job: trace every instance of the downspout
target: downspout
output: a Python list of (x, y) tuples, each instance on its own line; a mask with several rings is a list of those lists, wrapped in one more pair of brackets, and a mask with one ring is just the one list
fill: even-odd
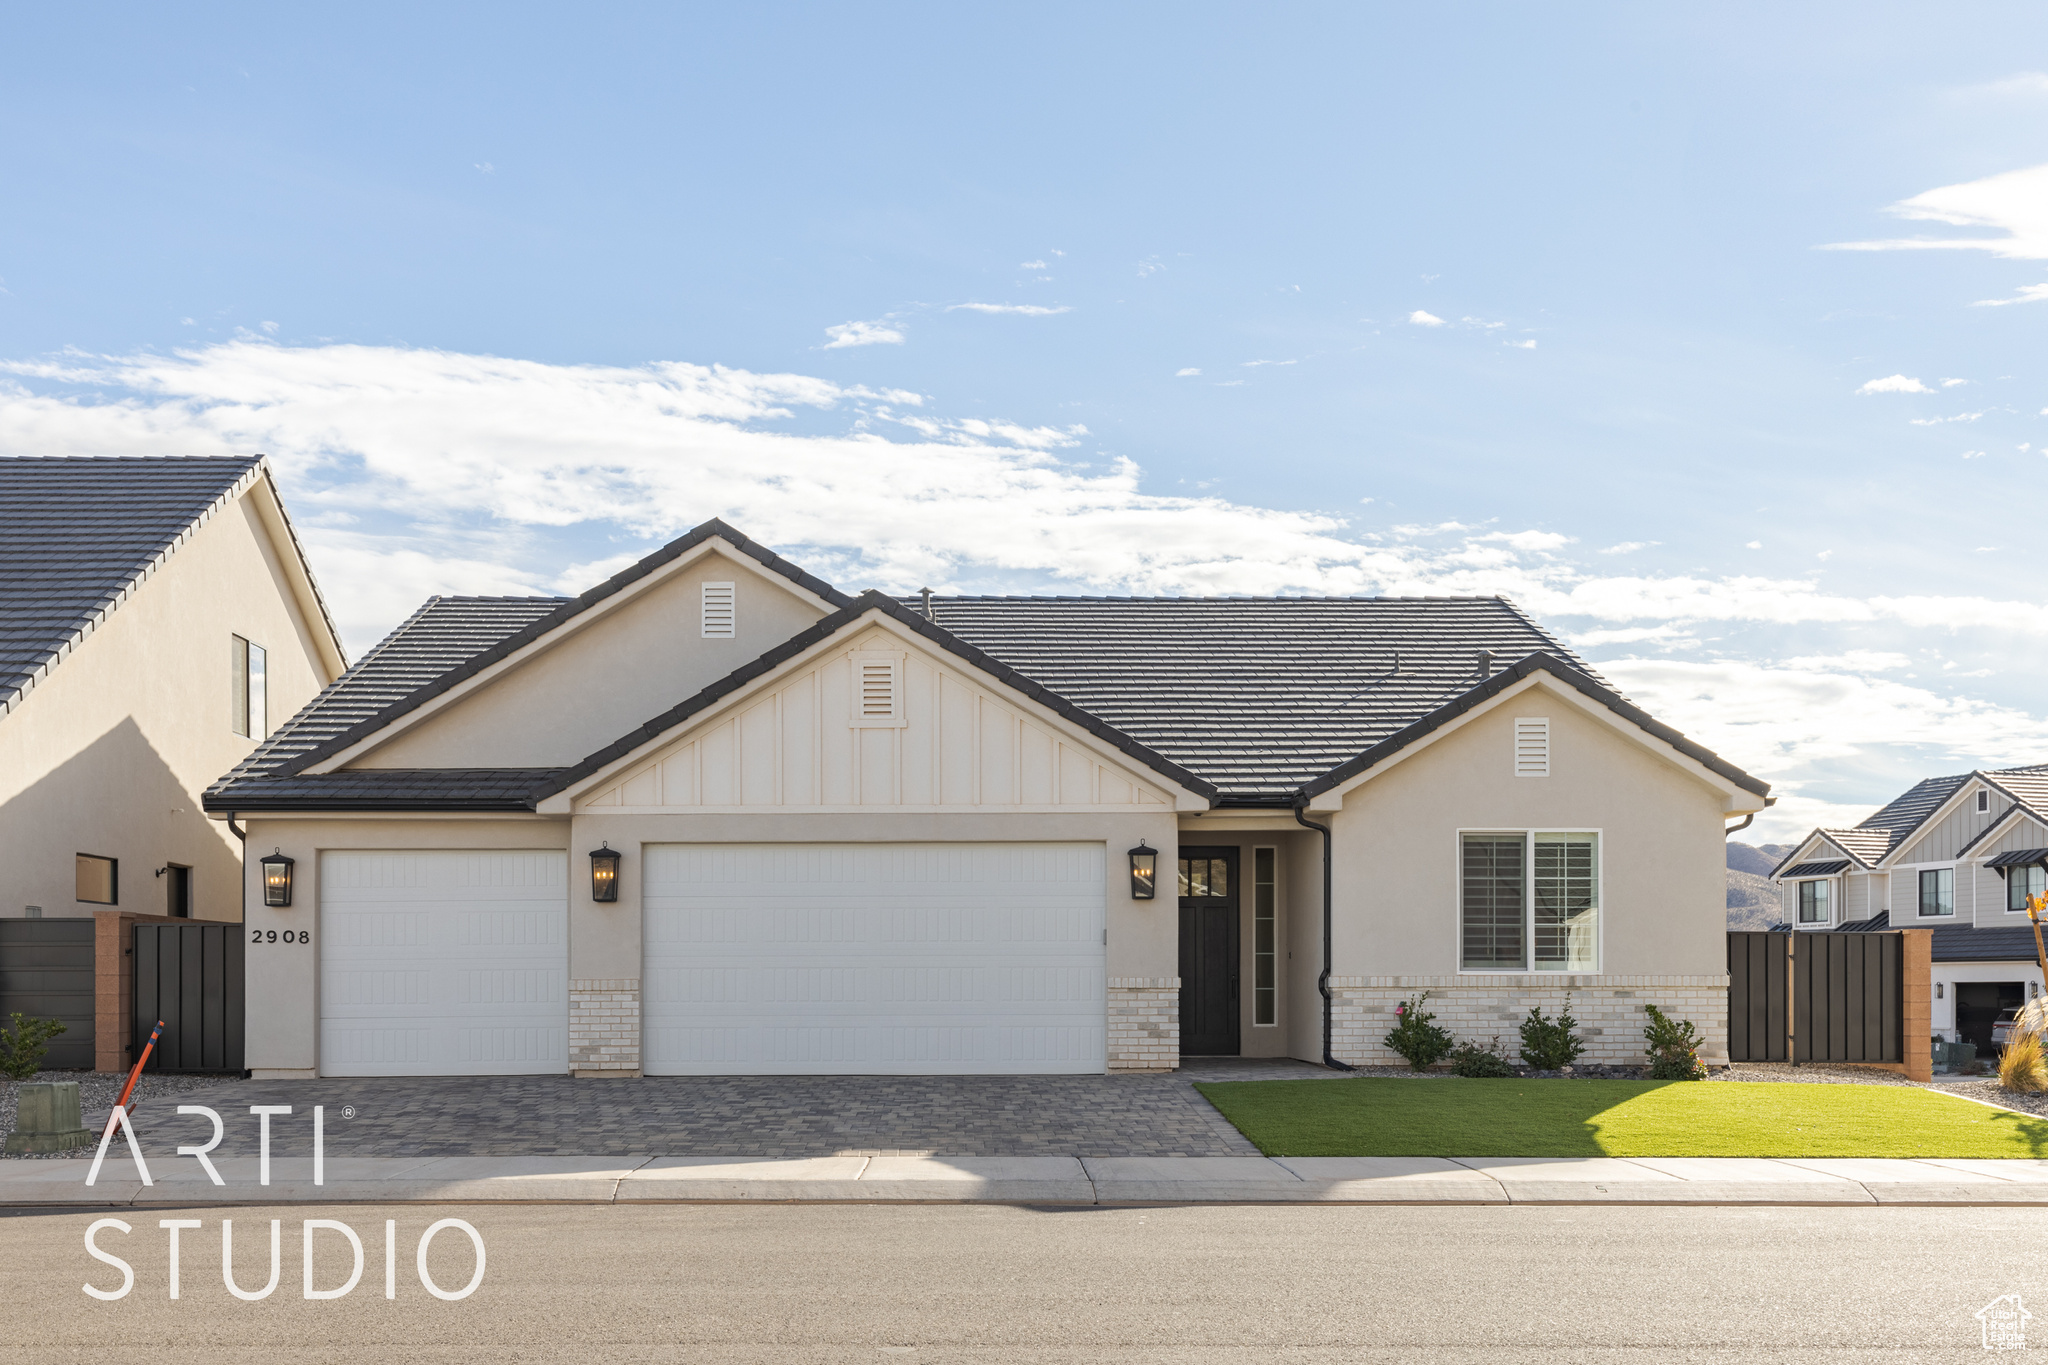
[(1724, 828), (1724, 838), (1748, 828), (1753, 822), (1757, 812), (1751, 811), (1740, 824)]
[(237, 812), (231, 810), (227, 815), (226, 824), (230, 831), (237, 837), (241, 844), (241, 873), (240, 900), (241, 922), (246, 924), (246, 850), (247, 830), (238, 827), (235, 823)]
[(1334, 1057), (1332, 1049), (1332, 994), (1329, 985), (1333, 955), (1332, 858), (1332, 834), (1330, 826), (1309, 821), (1305, 815), (1306, 798), (1298, 795), (1291, 811), (1298, 824), (1320, 833), (1322, 837), (1323, 939), (1323, 959), (1318, 981), (1318, 989), (1322, 999), (1322, 1064), (1329, 1068), (1348, 1071), (1356, 1069)]

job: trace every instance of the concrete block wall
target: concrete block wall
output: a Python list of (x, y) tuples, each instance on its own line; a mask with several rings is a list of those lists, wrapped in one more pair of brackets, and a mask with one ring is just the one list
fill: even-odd
[(1179, 1066), (1178, 999), (1181, 985), (1180, 978), (1111, 977), (1108, 981), (1108, 1069), (1113, 1070), (1173, 1070)]
[(1648, 1019), (1643, 1005), (1654, 1004), (1675, 1019), (1691, 1021), (1702, 1038), (1701, 1058), (1713, 1066), (1727, 1064), (1728, 976), (1512, 975), (1510, 976), (1332, 976), (1332, 1048), (1337, 1058), (1355, 1065), (1385, 1066), (1406, 1064), (1383, 1040), (1396, 1024), (1395, 1006), (1426, 991), (1430, 993), (1422, 1008), (1458, 1040), (1487, 1044), (1497, 1036), (1502, 1052), (1519, 1065), (1519, 1025), (1533, 1005), (1554, 1017), (1570, 995), (1570, 1008), (1586, 1046), (1580, 1064), (1646, 1065), (1643, 1035)]
[(641, 1069), (640, 981), (636, 978), (614, 979), (571, 979), (569, 1001), (569, 1034), (570, 1070), (577, 1076), (638, 1076)]

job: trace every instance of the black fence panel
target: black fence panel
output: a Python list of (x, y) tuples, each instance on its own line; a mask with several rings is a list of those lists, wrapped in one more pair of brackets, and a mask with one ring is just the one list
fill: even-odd
[(1789, 1059), (1788, 950), (1785, 935), (1755, 932), (1728, 933), (1729, 997), (1729, 1054), (1732, 1061), (1785, 1061)]
[(95, 1064), (95, 921), (90, 918), (0, 920), (0, 1024), (16, 1011), (33, 1017), (54, 1018), (66, 1025), (66, 1031), (51, 1041), (43, 1065), (50, 1069), (91, 1069)]
[(1792, 970), (1795, 1058), (1801, 1062), (1900, 1062), (1903, 1058), (1903, 940), (1899, 933), (1823, 933), (1795, 934)]
[(238, 1072), (244, 1069), (244, 928), (238, 923), (143, 924), (134, 926), (134, 1053), (137, 1057), (158, 1019), (166, 1024), (147, 1069), (178, 1072)]

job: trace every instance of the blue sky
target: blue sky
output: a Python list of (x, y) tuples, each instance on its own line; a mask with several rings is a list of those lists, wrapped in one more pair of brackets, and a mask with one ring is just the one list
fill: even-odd
[(2048, 628), (2035, 523), (2046, 479), (2048, 252), (2048, 15), (2033, 7), (1247, 6), (496, 7), (17, 11), (0, 101), (0, 448), (12, 453), (270, 452), (355, 651), (432, 591), (572, 591), (704, 517), (720, 515), (854, 588), (1112, 592), (1508, 592), (1660, 714), (1781, 785), (1766, 834), (1854, 818), (1921, 773), (2048, 759)]

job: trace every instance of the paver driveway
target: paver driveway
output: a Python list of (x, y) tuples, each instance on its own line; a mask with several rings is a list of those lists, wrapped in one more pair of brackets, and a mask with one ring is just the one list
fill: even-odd
[(228, 1126), (219, 1154), (254, 1155), (259, 1136), (251, 1105), (292, 1105), (295, 1113), (272, 1119), (272, 1152), (279, 1156), (311, 1153), (311, 1106), (323, 1105), (328, 1157), (563, 1154), (803, 1157), (839, 1154), (1149, 1156), (1258, 1155), (1255, 1149), (1191, 1087), (1192, 1078), (1332, 1074), (1303, 1063), (1203, 1062), (1169, 1075), (883, 1077), (676, 1077), (597, 1081), (552, 1077), (352, 1079), (234, 1082), (152, 1100), (145, 1081), (136, 1118), (139, 1137), (149, 1152), (204, 1142), (212, 1130), (204, 1116), (176, 1116), (177, 1103), (202, 1104), (219, 1112)]

